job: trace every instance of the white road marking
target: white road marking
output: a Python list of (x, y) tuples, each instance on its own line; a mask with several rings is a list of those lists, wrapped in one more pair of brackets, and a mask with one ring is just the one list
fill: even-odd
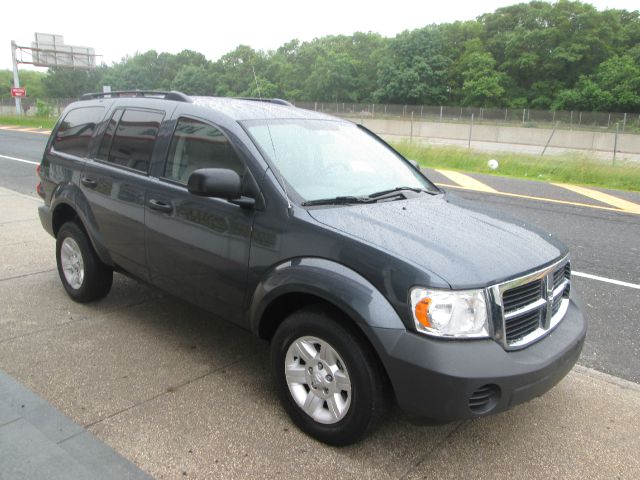
[(1, 158), (14, 161), (36, 165), (38, 165), (41, 163), (29, 160), (12, 157), (0, 154), (0, 158)]
[(612, 284), (626, 287), (640, 290), (640, 284), (636, 284), (608, 278), (590, 274), (576, 271), (572, 271), (571, 275), (575, 276), (608, 283)]

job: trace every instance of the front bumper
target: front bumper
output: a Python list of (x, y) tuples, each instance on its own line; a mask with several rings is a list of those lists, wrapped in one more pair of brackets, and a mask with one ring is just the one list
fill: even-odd
[[(413, 417), (450, 421), (469, 418), (502, 411), (543, 394), (555, 385), (568, 373), (579, 358), (587, 331), (587, 324), (582, 313), (572, 299), (564, 319), (550, 334), (530, 346), (518, 351), (506, 351), (496, 342), (490, 339), (457, 341), (435, 339), (411, 332), (377, 329), (375, 333), (381, 345), (391, 346), (381, 356), (392, 383), (399, 406)], [(493, 393), (485, 407), (477, 408), (477, 399), (486, 395), (487, 390)]]

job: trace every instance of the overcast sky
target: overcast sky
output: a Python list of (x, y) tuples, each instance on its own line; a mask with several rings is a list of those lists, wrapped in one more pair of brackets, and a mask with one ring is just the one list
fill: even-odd
[[(244, 1), (203, 1), (147, 2), (114, 0), (107, 2), (32, 0), (28, 3), (12, 2), (3, 6), (3, 20), (0, 32), (0, 69), (11, 69), (10, 41), (15, 40), (18, 45), (30, 46), (34, 32), (62, 34), (67, 45), (93, 47), (104, 63), (109, 64), (121, 60), (124, 56), (153, 49), (173, 53), (188, 49), (203, 53), (209, 60), (215, 60), (240, 44), (246, 44), (256, 49), (268, 50), (274, 49), (295, 37), (303, 41), (331, 34), (350, 34), (357, 31), (373, 31), (391, 37), (404, 30), (418, 28), (429, 24), (473, 19), (479, 15), (518, 2), (511, 0), (485, 0), (481, 1), (443, 0), (432, 2), (417, 0), (388, 0), (381, 2), (354, 0), (280, 0), (254, 2)], [(612, 8), (635, 10), (640, 8), (639, 0), (594, 0), (589, 2), (601, 10)]]

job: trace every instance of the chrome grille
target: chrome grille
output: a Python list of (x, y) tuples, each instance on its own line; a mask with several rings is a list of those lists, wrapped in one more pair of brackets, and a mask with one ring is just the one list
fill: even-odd
[(523, 277), (505, 282), (492, 288), (494, 301), (498, 303), (497, 314), (501, 317), (496, 324), (496, 338), (502, 341), (504, 347), (508, 349), (515, 349), (524, 347), (544, 336), (558, 324), (564, 316), (568, 307), (570, 283), (570, 264), (566, 258), (546, 268)]
[(503, 306), (505, 312), (510, 312), (521, 308), (543, 297), (543, 280), (538, 280), (533, 282), (505, 291), (503, 295)]
[(505, 321), (505, 335), (508, 343), (512, 343), (536, 330), (540, 325), (541, 313), (539, 308), (528, 313), (510, 319)]

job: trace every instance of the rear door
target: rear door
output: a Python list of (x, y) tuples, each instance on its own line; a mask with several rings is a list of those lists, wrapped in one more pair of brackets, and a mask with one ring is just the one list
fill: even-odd
[(170, 144), (167, 159), (159, 176), (148, 189), (146, 199), (147, 254), (152, 282), (163, 289), (200, 305), (231, 321), (241, 321), (247, 279), (250, 242), (254, 211), (245, 209), (221, 199), (199, 197), (188, 193), (186, 185), (190, 174), (198, 168), (227, 168), (237, 171), (247, 183), (250, 179), (247, 168), (221, 130), (214, 125), (205, 121), (184, 116), (179, 118)]
[(166, 112), (160, 109), (118, 107), (112, 112), (99, 146), (92, 161), (87, 162), (80, 181), (82, 190), (89, 202), (101, 242), (108, 250), (114, 262), (125, 270), (143, 279), (148, 279), (148, 270), (146, 265), (144, 235), (144, 207), (145, 189), (148, 182), (148, 172), (155, 145), (157, 135)]

